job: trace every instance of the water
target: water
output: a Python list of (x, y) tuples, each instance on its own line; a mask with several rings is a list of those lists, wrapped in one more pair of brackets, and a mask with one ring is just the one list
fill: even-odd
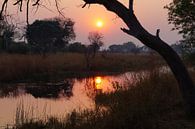
[(25, 113), (28, 117), (33, 117), (33, 119), (40, 118), (47, 116), (51, 116), (64, 117), (69, 113), (74, 110), (78, 110), (94, 108), (95, 104), (93, 97), (96, 92), (97, 88), (101, 89), (103, 93), (104, 92), (113, 92), (119, 86), (126, 86), (127, 84), (134, 83), (133, 79), (137, 73), (126, 73), (121, 75), (113, 76), (106, 76), (92, 77), (80, 79), (66, 79), (61, 83), (29, 84), (20, 84), (0, 85), (0, 108), (1, 106), (0, 115), (0, 129), (8, 125), (13, 125), (15, 122), (16, 113), (18, 109), (24, 109)]

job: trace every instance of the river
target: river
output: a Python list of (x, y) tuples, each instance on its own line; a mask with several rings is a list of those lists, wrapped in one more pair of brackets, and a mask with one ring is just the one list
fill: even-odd
[(94, 108), (95, 104), (94, 97), (94, 93), (95, 95), (98, 88), (103, 92), (112, 92), (121, 86), (125, 87), (135, 82), (136, 78), (136, 73), (132, 72), (128, 72), (126, 73), (114, 76), (98, 76), (79, 79), (74, 78), (70, 79), (66, 79), (62, 82), (56, 83), (48, 83), (38, 84), (34, 83), (34, 84), (30, 83), (30, 84), (26, 83), (12, 84), (0, 85), (0, 108), (1, 106), (0, 115), (0, 128), (4, 128), (6, 126), (11, 126), (17, 122), (16, 117), (19, 117), (19, 114), (23, 114), (24, 119), (26, 117), (35, 119), (39, 118), (43, 119), (47, 117), (45, 116), (65, 117), (66, 115), (74, 110), (78, 110)]

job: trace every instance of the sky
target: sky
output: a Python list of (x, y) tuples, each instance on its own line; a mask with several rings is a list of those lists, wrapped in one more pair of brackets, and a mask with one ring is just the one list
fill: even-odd
[[(140, 46), (142, 46), (140, 42), (134, 38), (124, 33), (119, 29), (122, 27), (126, 27), (122, 20), (115, 15), (115, 14), (108, 11), (101, 5), (91, 5), (84, 8), (80, 7), (85, 3), (81, 0), (62, 0), (59, 2), (60, 8), (63, 12), (65, 16), (72, 19), (75, 23), (76, 40), (85, 44), (88, 44), (88, 36), (89, 32), (96, 31), (101, 32), (104, 36), (103, 40), (106, 48), (107, 47), (112, 44), (121, 44), (126, 42), (131, 41), (135, 43)], [(155, 34), (157, 29), (160, 29), (160, 37), (169, 44), (175, 43), (181, 39), (181, 36), (178, 35), (176, 31), (170, 31), (173, 25), (169, 25), (167, 20), (168, 14), (167, 16), (168, 11), (162, 7), (171, 2), (171, 0), (160, 0), (162, 1), (154, 0), (135, 0), (134, 5), (134, 11), (141, 23), (150, 33)], [(30, 24), (36, 19), (52, 18), (58, 16), (59, 16), (54, 3), (52, 3), (52, 0), (44, 0), (44, 4), (48, 8), (40, 7), (35, 14), (35, 8), (31, 7), (30, 12)], [(10, 14), (14, 14), (14, 18), (21, 22), (21, 23), (25, 23), (25, 9), (24, 9), (22, 13), (17, 13), (17, 7), (9, 3), (8, 10)], [(101, 19), (104, 23), (103, 27), (99, 28), (95, 26), (97, 19)], [(118, 0), (127, 6), (128, 6), (128, 0)]]

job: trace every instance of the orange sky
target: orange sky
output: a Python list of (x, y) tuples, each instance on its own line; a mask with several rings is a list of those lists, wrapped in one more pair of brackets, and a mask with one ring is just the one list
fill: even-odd
[[(103, 6), (97, 5), (92, 5), (88, 8), (89, 7), (82, 9), (80, 5), (83, 4), (83, 0), (61, 0), (60, 4), (60, 8), (63, 8), (63, 13), (64, 11), (65, 16), (72, 18), (76, 22), (75, 27), (76, 34), (77, 36), (76, 41), (80, 41), (83, 43), (88, 43), (87, 38), (89, 32), (94, 31), (99, 31), (104, 34), (104, 38), (105, 46), (112, 44), (120, 44), (128, 41), (132, 41), (138, 44), (141, 44), (136, 39), (121, 32), (120, 28), (125, 26), (122, 21), (118, 18), (112, 13), (107, 11)], [(180, 35), (179, 37), (176, 31), (170, 31), (172, 26), (173, 25), (168, 25), (167, 18), (167, 10), (162, 7), (172, 1), (170, 0), (160, 0), (162, 1), (154, 0), (135, 0), (134, 7), (135, 12), (138, 18), (145, 28), (151, 32), (155, 34), (155, 33), (158, 28), (161, 30), (160, 34), (161, 38), (170, 44), (174, 43), (180, 39)], [(40, 8), (35, 15), (32, 10), (30, 16), (30, 22), (33, 22), (34, 19), (40, 19), (53, 17), (58, 16), (55, 6), (51, 3), (47, 2), (47, 7), (54, 11), (52, 12), (44, 8)], [(96, 28), (95, 23), (97, 19), (102, 19), (104, 22), (104, 28)], [(25, 18), (24, 17), (24, 12), (17, 16), (22, 22)], [(9, 10), (13, 13), (17, 12), (16, 11), (16, 7), (10, 6)], [(119, 0), (126, 5), (128, 5), (128, 0)]]

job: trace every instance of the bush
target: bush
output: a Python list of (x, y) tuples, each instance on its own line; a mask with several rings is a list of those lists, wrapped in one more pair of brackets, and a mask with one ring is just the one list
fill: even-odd
[(8, 49), (9, 54), (10, 53), (14, 53), (25, 54), (29, 53), (30, 47), (29, 49), (29, 45), (23, 42), (20, 42), (16, 43), (11, 43)]

